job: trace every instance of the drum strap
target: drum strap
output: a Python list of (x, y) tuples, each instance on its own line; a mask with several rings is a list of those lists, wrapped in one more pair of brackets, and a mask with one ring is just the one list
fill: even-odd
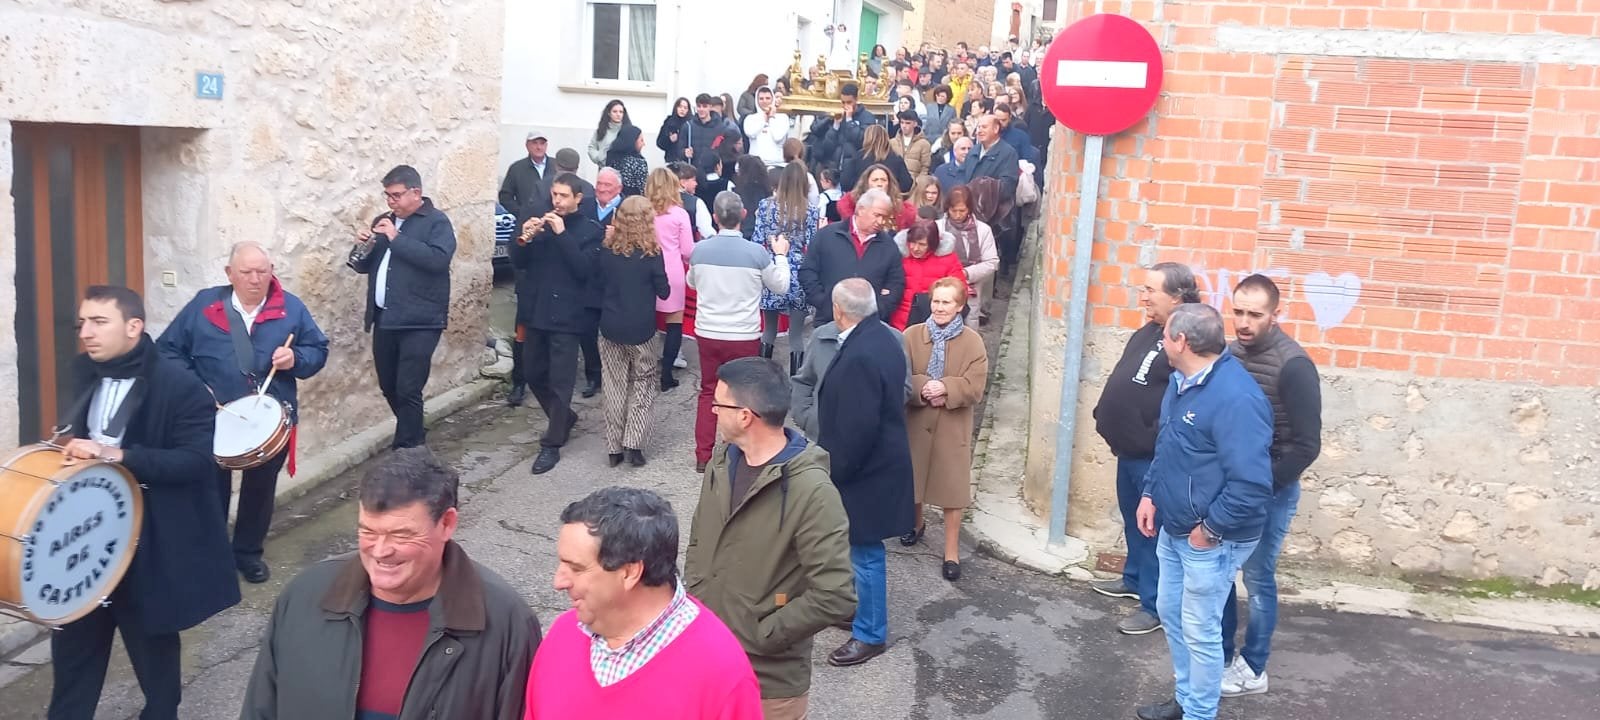
[(251, 338), (242, 316), (231, 301), (223, 303), (229, 322), (229, 333), (234, 349), (238, 366), (242, 374), (254, 385), (257, 375), (257, 370), (252, 364), (254, 353)]

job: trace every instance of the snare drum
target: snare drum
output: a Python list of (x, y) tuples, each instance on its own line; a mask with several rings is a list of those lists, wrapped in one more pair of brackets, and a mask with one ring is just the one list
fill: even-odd
[(141, 529), (143, 505), (141, 490), (129, 472), (120, 465), (101, 461), (82, 461), (64, 466), (65, 455), (55, 446), (40, 444), (20, 448), (0, 462), (0, 607), (33, 622), (56, 627), (79, 619), (99, 606), (112, 592), (131, 564)]
[(289, 440), (291, 428), (290, 417), (287, 407), (272, 396), (252, 394), (228, 403), (218, 410), (215, 427), (214, 454), (219, 465), (227, 470), (244, 470), (263, 465), (283, 451)]

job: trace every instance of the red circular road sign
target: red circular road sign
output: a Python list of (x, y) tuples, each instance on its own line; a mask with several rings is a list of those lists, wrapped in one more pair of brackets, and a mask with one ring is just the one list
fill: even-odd
[(1059, 33), (1047, 50), (1040, 68), (1041, 91), (1048, 108), (1067, 127), (1084, 134), (1107, 135), (1118, 133), (1132, 126), (1148, 113), (1157, 100), (1163, 75), (1163, 63), (1159, 46), (1147, 30), (1134, 19), (1114, 14), (1097, 14), (1078, 21)]

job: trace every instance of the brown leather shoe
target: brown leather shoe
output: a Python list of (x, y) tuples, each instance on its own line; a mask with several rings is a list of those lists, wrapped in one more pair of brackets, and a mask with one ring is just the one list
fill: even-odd
[(885, 652), (886, 644), (868, 644), (854, 638), (853, 637), (828, 656), (827, 660), (830, 665), (841, 667), (847, 667), (863, 664)]

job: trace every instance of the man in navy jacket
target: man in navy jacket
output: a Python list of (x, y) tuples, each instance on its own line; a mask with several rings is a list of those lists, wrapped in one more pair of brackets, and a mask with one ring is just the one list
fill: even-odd
[(832, 289), (834, 320), (839, 329), (840, 347), (817, 387), (818, 444), (830, 455), (832, 480), (838, 488), (849, 520), (850, 553), (858, 602), (850, 640), (828, 655), (828, 663), (837, 666), (860, 665), (883, 653), (887, 647), (888, 619), (885, 539), (905, 534), (915, 527), (911, 457), (905, 417), (907, 369), (901, 335), (878, 320), (878, 294), (864, 278), (846, 278)]
[[(312, 378), (326, 364), (328, 340), (300, 299), (284, 290), (274, 274), (273, 262), (264, 247), (252, 241), (234, 245), (225, 272), (230, 284), (201, 290), (178, 314), (157, 341), (162, 354), (187, 366), (211, 391), (222, 405), (257, 392), (269, 374), (273, 377), (266, 393), (286, 405), (291, 423), (297, 423), (297, 381)], [(263, 583), (270, 577), (268, 566), (262, 561), (263, 545), (272, 518), (277, 477), (287, 461), (293, 475), (297, 431), (291, 430), (289, 446), (262, 465), (243, 471), (233, 541), (235, 565), (248, 582)], [(232, 470), (218, 468), (216, 474), (222, 517), (226, 520), (232, 485)]]
[(531, 468), (532, 474), (541, 474), (553, 469), (577, 419), (570, 402), (576, 381), (576, 366), (583, 333), (590, 327), (584, 301), (591, 296), (589, 282), (602, 247), (604, 231), (595, 218), (580, 207), (582, 196), (577, 176), (564, 172), (551, 183), (551, 213), (524, 222), (524, 231), (532, 234), (526, 242), (520, 240), (508, 251), (513, 266), (528, 273), (532, 292), (518, 297), (520, 315), (526, 318), (524, 346), (526, 381), (547, 418), (547, 427), (541, 439), (541, 450)]
[(1140, 720), (1215, 720), (1223, 673), (1221, 625), (1224, 604), (1237, 572), (1260, 541), (1272, 492), (1272, 410), (1258, 383), (1226, 348), (1221, 314), (1206, 304), (1188, 303), (1173, 310), (1165, 326), (1164, 348), (1173, 370), (1162, 406), (1154, 457), (1146, 477), (1137, 519), (1142, 534), (1156, 538), (1160, 577), (1156, 603), (1172, 656), (1176, 684), (1174, 699), (1136, 709)]
[(423, 393), (431, 371), (431, 360), (447, 322), (450, 300), (450, 267), (457, 244), (450, 218), (423, 195), (420, 175), (412, 166), (402, 165), (391, 170), (383, 179), (383, 192), (391, 212), (376, 220), (372, 229), (358, 232), (357, 242), (376, 241), (368, 255), (349, 261), (352, 269), (369, 277), (364, 328), (373, 332), (374, 363), (380, 389), (397, 420), (392, 448), (422, 446), (426, 439)]

